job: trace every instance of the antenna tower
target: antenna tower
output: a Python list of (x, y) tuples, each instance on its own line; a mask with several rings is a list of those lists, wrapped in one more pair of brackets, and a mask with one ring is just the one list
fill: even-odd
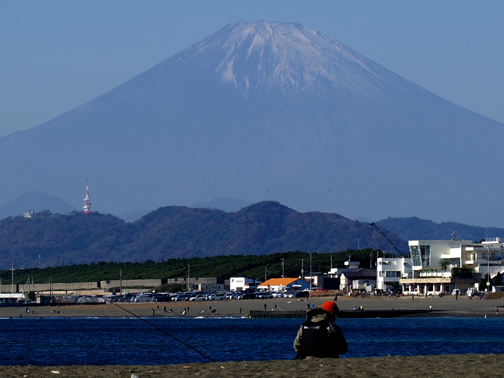
[(83, 209), (83, 213), (87, 214), (90, 213), (91, 206), (89, 193), (88, 184), (88, 180), (86, 180), (86, 195), (84, 199), (83, 198), (84, 204)]

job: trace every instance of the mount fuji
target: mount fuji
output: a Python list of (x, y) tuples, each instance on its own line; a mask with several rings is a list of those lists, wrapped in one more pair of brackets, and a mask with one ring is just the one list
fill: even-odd
[(118, 214), (133, 210), (207, 202), (215, 198), (237, 198), (250, 202), (273, 199), (299, 211), (333, 212), (352, 218), (418, 217), (438, 221), (451, 220), (475, 225), (504, 227), (500, 190), (503, 186), (501, 142), (504, 138), (504, 125), (449, 102), (397, 75), (353, 50), (299, 23), (261, 22), (231, 24), (99, 97), (44, 124), (0, 138), (0, 197), (7, 202), (22, 193), (37, 190), (52, 194), (76, 206), (82, 206), (85, 182), (88, 178), (93, 210)]

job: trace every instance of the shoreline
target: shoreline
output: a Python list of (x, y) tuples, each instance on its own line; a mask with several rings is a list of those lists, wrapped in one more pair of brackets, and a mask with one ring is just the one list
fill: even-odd
[[(131, 377), (136, 374), (139, 378), (161, 378), (191, 376), (214, 378), (257, 377), (293, 378), (310, 376), (327, 377), (401, 377), (424, 378), (428, 376), (441, 376), (445, 378), (468, 377), (493, 377), (504, 370), (504, 354), (490, 354), (486, 355), (468, 354), (454, 355), (441, 354), (426, 356), (398, 356), (329, 359), (223, 362), (196, 363), (163, 365), (88, 365), (83, 361), (76, 361), (76, 365), (54, 366), (0, 366), (0, 376), (8, 378), (20, 377), (37, 378), (52, 376), (84, 378), (95, 377)], [(28, 307), (36, 313), (25, 314), (26, 307), (0, 307), (0, 317), (18, 317), (22, 314), (24, 318), (50, 317), (54, 318), (77, 317), (90, 317), (105, 318), (141, 316), (146, 318), (215, 317), (247, 317), (248, 312), (261, 310), (273, 311), (276, 304), (278, 310), (300, 310), (301, 306), (307, 308), (308, 304), (318, 306), (331, 298), (312, 298), (306, 303), (283, 299), (206, 302), (119, 303), (119, 305), (135, 315), (131, 315), (114, 304), (34, 306)], [(484, 316), (493, 317), (504, 316), (495, 314), (495, 306), (504, 305), (503, 300), (471, 300), (461, 297), (456, 300), (452, 297), (434, 298), (405, 298), (389, 299), (385, 297), (368, 297), (364, 298), (338, 297), (337, 304), (342, 311), (353, 311), (354, 307), (364, 306), (364, 310), (382, 311), (405, 308), (413, 310), (426, 310), (432, 305), (433, 309), (421, 317), (452, 316), (477, 317)], [(162, 312), (166, 304), (167, 309), (173, 309), (173, 313), (157, 315), (158, 304)], [(212, 314), (209, 308), (217, 308), (216, 314)], [(183, 310), (188, 308), (190, 312), (182, 316)], [(152, 317), (152, 309), (156, 309), (156, 314)]]
[[(306, 311), (310, 305), (319, 306), (324, 302), (333, 299), (328, 297), (316, 298), (311, 297), (308, 301), (299, 301), (291, 299), (239, 300), (194, 302), (145, 302), (137, 303), (123, 302), (115, 304), (64, 304), (21, 306), (0, 306), (0, 318), (81, 317), (151, 317), (247, 317), (251, 311), (261, 311), (265, 313), (272, 311)], [(450, 296), (440, 297), (417, 297), (413, 300), (409, 297), (390, 298), (382, 297), (338, 297), (337, 304), (343, 313), (341, 317), (353, 317), (354, 309), (363, 306), (363, 314), (355, 313), (356, 317), (365, 317), (366, 311), (381, 312), (393, 312), (395, 317), (504, 317), (504, 300), (481, 300), (464, 297), (455, 298)], [(400, 315), (401, 310), (406, 313)]]

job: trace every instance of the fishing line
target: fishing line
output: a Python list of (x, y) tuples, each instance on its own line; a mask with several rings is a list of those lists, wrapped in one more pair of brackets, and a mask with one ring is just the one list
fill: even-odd
[(206, 358), (212, 362), (216, 362), (215, 360), (201, 352), (195, 348), (176, 337), (166, 331), (151, 323), (145, 319), (120, 306), (113, 302), (110, 302), (114, 305), (138, 319), (146, 323), (157, 330), (174, 339), (189, 348)]
[(120, 306), (116, 303), (110, 301), (110, 303), (131, 315), (136, 318), (144, 322), (157, 330), (162, 333), (172, 338), (177, 341), (196, 352), (202, 356), (206, 358), (212, 362), (216, 362), (215, 360), (201, 352), (195, 348), (176, 337), (166, 331), (151, 323), (145, 319)]

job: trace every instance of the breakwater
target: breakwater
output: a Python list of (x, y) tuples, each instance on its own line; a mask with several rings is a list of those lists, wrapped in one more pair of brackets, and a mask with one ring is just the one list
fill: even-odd
[[(420, 316), (433, 312), (429, 310), (367, 310), (360, 311), (358, 310), (353, 311), (340, 311), (338, 314), (338, 318), (389, 318), (411, 316)], [(292, 311), (261, 311), (250, 311), (249, 316), (250, 319), (275, 318), (306, 318), (306, 311), (302, 310)]]

